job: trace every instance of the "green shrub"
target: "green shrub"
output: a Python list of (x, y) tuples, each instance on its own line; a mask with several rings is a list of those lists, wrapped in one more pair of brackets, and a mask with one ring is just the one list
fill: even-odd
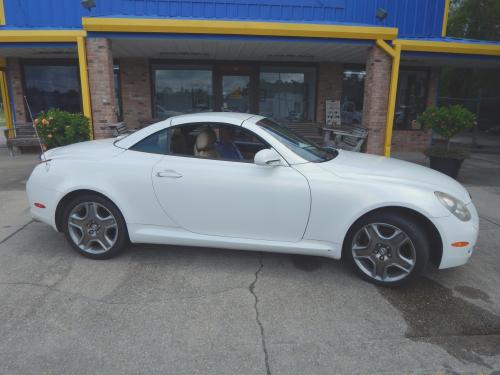
[(50, 109), (46, 112), (41, 112), (34, 121), (34, 124), (41, 139), (47, 149), (53, 148), (79, 142), (90, 140), (90, 131), (89, 120), (81, 114), (75, 114), (55, 109)]
[(465, 108), (459, 105), (445, 107), (431, 107), (426, 109), (422, 114), (417, 117), (417, 121), (426, 129), (432, 129), (445, 141), (445, 146), (434, 146), (425, 151), (426, 156), (444, 157), (455, 159), (465, 159), (468, 155), (468, 151), (461, 149), (450, 149), (450, 140), (456, 135), (473, 127), (475, 120), (475, 115)]

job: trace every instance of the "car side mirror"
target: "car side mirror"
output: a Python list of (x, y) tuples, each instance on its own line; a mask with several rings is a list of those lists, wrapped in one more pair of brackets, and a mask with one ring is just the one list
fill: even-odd
[(267, 166), (280, 166), (282, 165), (281, 156), (273, 149), (263, 149), (256, 153), (254, 157), (254, 162), (256, 165)]

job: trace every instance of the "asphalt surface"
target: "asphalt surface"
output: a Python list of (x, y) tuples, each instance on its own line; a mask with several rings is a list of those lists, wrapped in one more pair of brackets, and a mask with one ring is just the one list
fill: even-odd
[(108, 261), (92, 261), (77, 254), (67, 245), (63, 236), (43, 224), (30, 221), (23, 185), (35, 161), (34, 155), (19, 155), (12, 159), (0, 148), (0, 374), (377, 374), (500, 374), (500, 163), (500, 156), (476, 155), (465, 163), (460, 179), (467, 184), (481, 215), (481, 232), (476, 252), (467, 266), (438, 272), (430, 267), (422, 279), (407, 288), (394, 290), (377, 287), (359, 280), (343, 262), (320, 258), (168, 246), (134, 245), (122, 256)]

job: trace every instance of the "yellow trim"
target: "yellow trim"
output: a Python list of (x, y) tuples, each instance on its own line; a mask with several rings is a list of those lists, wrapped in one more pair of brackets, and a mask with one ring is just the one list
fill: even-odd
[(441, 36), (446, 36), (447, 32), (448, 19), (449, 15), (450, 4), (451, 0), (445, 0), (445, 7), (443, 17), (442, 32)]
[(87, 18), (82, 18), (83, 28), (88, 31), (99, 32), (119, 32), (152, 33), (209, 34), (239, 35), (275, 36), (298, 37), (333, 38), (364, 39), (379, 39), (392, 40), (397, 37), (398, 28), (329, 25), (268, 22), (219, 21), (199, 20), (146, 19), (116, 18)]
[(80, 77), (82, 98), (83, 115), (89, 119), (90, 133), (91, 139), (93, 139), (93, 135), (92, 114), (90, 93), (88, 75), (87, 61), (85, 41), (85, 37), (79, 36), (81, 37), (77, 37), (77, 45)]
[(6, 64), (5, 59), (0, 59), (0, 63), (3, 69), (0, 72), (0, 90), (1, 94), (5, 120), (7, 128), (9, 131), (8, 136), (13, 138), (13, 125), (12, 110), (11, 106), (6, 73), (4, 69)]
[(394, 58), (395, 54), (395, 53), (392, 47), (383, 40), (379, 39), (377, 39), (376, 42), (377, 46), (384, 50), (387, 54), (393, 58)]
[(394, 48), (394, 54), (392, 63), (391, 76), (389, 95), (388, 104), (388, 109), (386, 123), (386, 129), (384, 145), (384, 155), (389, 158), (391, 154), (391, 149), (393, 128), (398, 85), (401, 50), (401, 45), (396, 45)]
[(77, 38), (86, 36), (86, 32), (82, 30), (0, 30), (0, 43), (10, 43), (33, 42), (31, 43), (40, 42), (76, 42)]
[(5, 25), (6, 23), (4, 7), (4, 1), (2, 0), (0, 0), (0, 25)]
[(492, 56), (500, 56), (500, 45), (473, 43), (440, 42), (414, 40), (407, 40), (399, 39), (394, 41), (394, 45), (400, 45), (403, 51), (430, 52), (440, 53), (463, 54), (487, 55)]

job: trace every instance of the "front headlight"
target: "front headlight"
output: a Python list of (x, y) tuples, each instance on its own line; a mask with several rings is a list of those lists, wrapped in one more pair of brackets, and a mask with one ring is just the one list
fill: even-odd
[(468, 221), (471, 219), (471, 215), (467, 207), (463, 202), (452, 196), (448, 194), (442, 192), (436, 191), (435, 194), (438, 200), (455, 216), (462, 221)]

